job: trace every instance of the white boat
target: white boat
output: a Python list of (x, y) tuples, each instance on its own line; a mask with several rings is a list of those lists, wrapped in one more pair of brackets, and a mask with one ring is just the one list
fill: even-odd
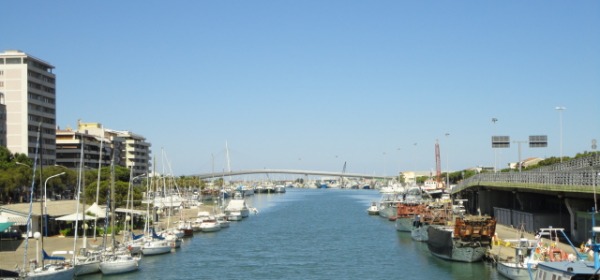
[(145, 240), (142, 247), (142, 254), (145, 256), (164, 254), (169, 253), (174, 245), (173, 246), (166, 240), (162, 240), (156, 239), (150, 238), (152, 239)]
[(377, 204), (377, 202), (372, 202), (370, 207), (367, 208), (367, 211), (369, 215), (378, 215), (379, 213), (379, 208)]
[(274, 191), (276, 193), (285, 193), (286, 191), (286, 189), (284, 185), (276, 185)]
[(93, 251), (86, 248), (81, 248), (77, 257), (75, 259), (74, 257), (75, 276), (85, 275), (100, 272), (100, 264), (102, 260), (102, 255), (101, 251)]
[(222, 228), (221, 227), (219, 223), (216, 219), (216, 218), (213, 217), (209, 219), (206, 219), (202, 222), (201, 222), (199, 226), (202, 232), (213, 232), (218, 231)]
[[(584, 252), (579, 252), (575, 249), (562, 228), (548, 228), (551, 230), (558, 230), (573, 248), (573, 253), (567, 255), (566, 252), (558, 250), (558, 248), (554, 248), (554, 251), (548, 253), (548, 261), (541, 261), (537, 262), (536, 270), (533, 274), (531, 279), (542, 280), (553, 280), (557, 279), (566, 280), (593, 279), (598, 279), (598, 272), (600, 269), (600, 258), (598, 254), (600, 249), (600, 245), (597, 241), (597, 237), (600, 232), (600, 227), (595, 226), (595, 216), (592, 211), (592, 236), (583, 249), (590, 251)], [(547, 229), (541, 229), (541, 233), (545, 232)]]
[[(530, 241), (525, 238), (516, 241), (518, 245), (514, 247), (515, 255), (508, 260), (497, 262), (497, 269), (498, 273), (511, 280), (530, 280), (530, 271), (534, 274), (537, 267), (537, 262), (529, 259), (528, 255), (534, 256), (536, 254), (532, 254), (532, 250), (535, 250), (534, 244), (536, 244), (536, 241)], [(511, 242), (511, 240), (505, 240)]]
[(138, 258), (134, 258), (129, 254), (115, 254), (117, 255), (112, 255), (105, 257), (105, 258), (100, 265), (100, 271), (105, 275), (120, 274), (135, 271), (139, 269)]
[(39, 267), (33, 270), (26, 273), (24, 279), (34, 280), (71, 280), (74, 278), (75, 268), (66, 264), (48, 264), (41, 267)]
[(242, 215), (240, 211), (230, 211), (227, 215), (227, 220), (230, 221), (241, 221), (243, 219)]
[(224, 214), (217, 214), (215, 217), (221, 228), (228, 228), (230, 224), (231, 223), (227, 220), (227, 216)]
[(229, 217), (229, 213), (234, 212), (238, 212), (241, 214), (242, 218), (245, 218), (249, 216), (250, 210), (246, 203), (244, 199), (234, 199), (230, 200), (227, 206), (224, 210), (224, 211)]

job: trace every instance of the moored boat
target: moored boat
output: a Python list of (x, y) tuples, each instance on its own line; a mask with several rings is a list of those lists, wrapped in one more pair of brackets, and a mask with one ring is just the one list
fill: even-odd
[(378, 215), (379, 213), (379, 208), (377, 204), (377, 202), (372, 202), (370, 207), (367, 208), (367, 211), (369, 215)]
[(107, 256), (105, 258), (100, 265), (100, 271), (105, 275), (109, 275), (126, 273), (138, 270), (139, 266), (138, 259), (129, 255), (131, 254), (115, 254)]
[(430, 251), (434, 256), (448, 260), (464, 262), (477, 262), (482, 260), (491, 244), (492, 237), (494, 236), (496, 224), (495, 219), (487, 216), (467, 216), (465, 217), (456, 217), (453, 225), (432, 225), (428, 227), (428, 239), (427, 244)]

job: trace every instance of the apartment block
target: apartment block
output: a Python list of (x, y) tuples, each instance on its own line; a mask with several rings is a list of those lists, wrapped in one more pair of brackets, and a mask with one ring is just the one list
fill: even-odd
[(41, 133), (40, 145), (42, 164), (51, 165), (55, 163), (56, 145), (56, 77), (53, 72), (54, 66), (42, 60), (20, 51), (14, 50), (8, 50), (0, 53), (0, 92), (4, 97), (6, 112), (6, 147), (13, 153), (25, 154), (34, 160), (38, 146), (38, 129)]
[(100, 123), (86, 123), (79, 121), (77, 131), (81, 133), (89, 134), (106, 139), (110, 140), (115, 153), (115, 164), (127, 167), (133, 169), (133, 176), (137, 176), (148, 172), (150, 166), (151, 144), (146, 142), (146, 138), (138, 134), (128, 131), (121, 131), (104, 128)]
[[(68, 127), (66, 130), (57, 129), (56, 136), (56, 164), (62, 166), (73, 169), (78, 168), (83, 164), (84, 168), (95, 169), (100, 165), (103, 167), (110, 166), (113, 150), (116, 146), (118, 152), (121, 148), (120, 143), (113, 144), (111, 140), (107, 138), (101, 137), (84, 132), (74, 131)], [(114, 164), (119, 164), (119, 161)]]

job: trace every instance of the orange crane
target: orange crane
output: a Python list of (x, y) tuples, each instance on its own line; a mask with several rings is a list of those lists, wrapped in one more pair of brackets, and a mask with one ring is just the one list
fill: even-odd
[(439, 189), (443, 189), (443, 185), (441, 181), (441, 164), (440, 155), (439, 142), (436, 138), (435, 150), (436, 168), (436, 176), (437, 188)]

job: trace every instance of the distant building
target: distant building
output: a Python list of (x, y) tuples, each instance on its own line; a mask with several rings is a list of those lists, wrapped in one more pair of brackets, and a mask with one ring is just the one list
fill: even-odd
[(62, 130), (58, 129), (56, 132), (56, 145), (57, 149), (56, 160), (56, 164), (62, 166), (73, 169), (78, 168), (81, 164), (82, 144), (83, 146), (83, 166), (90, 168), (97, 168), (100, 163), (103, 166), (109, 166), (113, 148), (114, 146), (110, 140), (83, 132), (75, 131), (71, 129)]
[[(147, 173), (150, 168), (150, 164), (151, 144), (147, 142), (145, 137), (128, 131), (119, 131), (105, 128), (99, 123), (86, 123), (79, 121), (77, 132), (87, 135), (95, 136), (98, 141), (102, 139), (108, 139), (111, 145), (110, 152), (114, 152), (115, 165), (118, 165), (133, 169), (133, 176), (135, 176)], [(114, 155), (108, 154), (108, 164), (110, 164), (110, 158)]]
[(38, 128), (41, 132), (42, 154), (43, 165), (51, 165), (55, 163), (56, 95), (56, 75), (51, 71), (55, 68), (51, 64), (20, 51), (8, 50), (0, 54), (0, 91), (4, 96), (6, 111), (6, 147), (13, 153), (27, 154), (30, 158), (35, 159), (38, 134)]
[[(528, 158), (521, 161), (522, 168), (525, 168), (536, 165), (541, 161), (545, 159), (541, 158), (536, 158)], [(519, 169), (519, 162), (512, 162), (514, 163), (509, 163), (509, 168), (512, 169)]]

